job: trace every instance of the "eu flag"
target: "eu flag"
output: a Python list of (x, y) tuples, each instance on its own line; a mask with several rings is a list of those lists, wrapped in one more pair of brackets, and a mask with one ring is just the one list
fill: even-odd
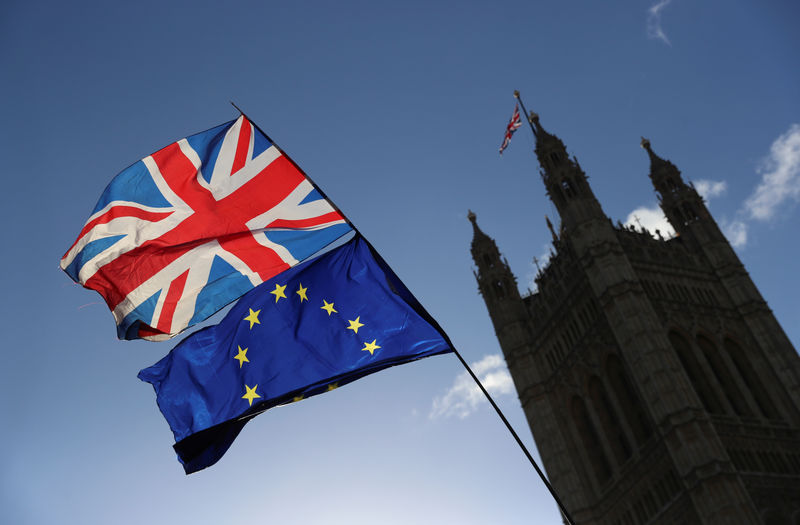
[(159, 407), (176, 437), (175, 448), (187, 474), (208, 467), (220, 459), (248, 420), (271, 407), (299, 400), (328, 391), (382, 369), (428, 356), (453, 351), (442, 331), (388, 266), (364, 239), (357, 235), (348, 242), (315, 259), (296, 266), (265, 282), (242, 297), (218, 325), (202, 329), (183, 340), (162, 360), (139, 373), (139, 378), (154, 385)]

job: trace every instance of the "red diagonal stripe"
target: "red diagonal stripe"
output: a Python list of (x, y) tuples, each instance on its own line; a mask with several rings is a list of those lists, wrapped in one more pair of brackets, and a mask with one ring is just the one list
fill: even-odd
[(252, 271), (256, 272), (263, 281), (265, 281), (290, 267), (287, 263), (282, 260), (274, 251), (262, 245), (255, 240), (252, 233), (248, 231), (243, 233), (227, 237), (219, 240), (221, 247), (227, 251), (233, 254), (248, 266)]
[(231, 175), (235, 174), (238, 171), (243, 168), (247, 160), (247, 156), (249, 148), (251, 133), (251, 124), (245, 119), (243, 119), (237, 143), (237, 147), (232, 168)]
[(213, 208), (215, 204), (215, 200), (209, 191), (197, 182), (197, 169), (181, 150), (176, 142), (151, 155), (157, 166), (164, 180), (173, 192), (191, 208), (196, 211)]
[[(159, 238), (149, 241), (109, 262), (87, 281), (85, 286), (101, 293), (112, 310), (133, 290), (186, 252), (213, 239), (218, 239), (221, 244), (231, 237), (249, 231), (245, 224), (250, 219), (272, 208), (281, 202), (304, 178), (285, 157), (280, 157), (271, 163), (266, 169), (225, 198), (215, 201), (207, 191), (198, 184), (195, 176), (196, 170), (175, 145), (162, 150), (153, 157), (171, 188), (186, 202), (191, 205), (195, 213)], [(254, 260), (252, 244), (246, 242), (247, 249), (241, 260)], [(261, 250), (262, 256), (269, 258), (276, 256), (273, 252), (252, 240)], [(264, 265), (258, 265), (260, 273), (266, 271), (263, 267), (271, 268), (275, 265), (268, 259)], [(238, 243), (233, 243), (228, 250), (238, 257)], [(168, 149), (172, 155), (162, 156)]]
[(161, 311), (158, 322), (156, 326), (156, 330), (165, 333), (170, 333), (171, 329), (172, 319), (178, 303), (183, 293), (188, 276), (189, 270), (187, 270), (170, 283)]

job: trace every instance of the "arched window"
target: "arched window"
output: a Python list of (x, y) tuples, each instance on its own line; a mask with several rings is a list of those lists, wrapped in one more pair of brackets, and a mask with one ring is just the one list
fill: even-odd
[(717, 397), (710, 383), (705, 376), (688, 341), (675, 331), (670, 331), (668, 337), (693, 387), (704, 407), (709, 413), (718, 414), (724, 413), (722, 406)]
[(498, 299), (502, 299), (506, 297), (507, 293), (506, 289), (505, 284), (502, 280), (496, 280), (494, 284), (495, 294)]
[(724, 361), (715, 344), (706, 337), (699, 335), (697, 338), (697, 342), (705, 357), (711, 369), (736, 415), (753, 415), (749, 407), (733, 376)]
[(576, 429), (579, 435), (596, 478), (599, 484), (602, 484), (611, 477), (611, 468), (609, 462), (601, 445), (599, 437), (591, 420), (588, 412), (583, 400), (577, 396), (573, 396), (571, 404), (571, 411)]
[(593, 376), (589, 381), (588, 388), (593, 407), (600, 420), (602, 428), (611, 447), (615, 457), (617, 464), (621, 465), (631, 456), (631, 448), (623, 428), (606, 392), (605, 388), (601, 381), (597, 376)]
[(571, 198), (575, 196), (576, 192), (574, 186), (570, 180), (566, 178), (562, 180), (561, 185), (564, 194), (567, 198)]
[(687, 220), (690, 221), (694, 220), (698, 218), (697, 214), (691, 204), (687, 202), (683, 204), (683, 207), (685, 214)]
[(758, 407), (764, 416), (770, 419), (779, 419), (780, 417), (775, 405), (743, 349), (735, 342), (727, 337), (724, 342), (724, 346), (743, 382), (750, 391)]
[(638, 444), (642, 445), (650, 435), (652, 431), (650, 424), (636, 393), (629, 381), (623, 367), (621, 360), (615, 355), (611, 355), (606, 362), (606, 373), (613, 392), (626, 420)]
[(678, 219), (679, 223), (684, 224), (687, 222), (684, 216), (679, 207), (675, 207), (674, 209), (673, 207), (673, 213), (677, 219)]

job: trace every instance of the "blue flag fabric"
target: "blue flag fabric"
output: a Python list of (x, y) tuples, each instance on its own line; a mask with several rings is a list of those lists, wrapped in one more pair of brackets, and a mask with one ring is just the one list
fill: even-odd
[(162, 360), (139, 373), (139, 378), (152, 384), (156, 392), (158, 405), (176, 438), (175, 448), (187, 474), (208, 467), (220, 459), (249, 419), (271, 407), (299, 400), (328, 391), (382, 369), (428, 356), (452, 351), (446, 336), (388, 266), (364, 239), (357, 235), (348, 242), (315, 259), (292, 268), (267, 281), (242, 297), (218, 325), (202, 329), (183, 340)]

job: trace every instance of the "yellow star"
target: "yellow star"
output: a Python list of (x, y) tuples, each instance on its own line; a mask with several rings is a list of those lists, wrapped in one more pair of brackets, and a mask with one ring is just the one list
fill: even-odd
[(300, 401), (304, 399), (304, 396), (302, 395), (298, 395), (300, 396), (295, 396), (292, 400), (292, 402), (296, 402)]
[(360, 316), (353, 320), (349, 320), (347, 321), (351, 324), (346, 328), (352, 330), (357, 334), (359, 328), (365, 325), (361, 323), (360, 322)]
[(382, 348), (376, 344), (376, 340), (372, 340), (374, 341), (370, 343), (365, 343), (364, 342), (365, 346), (362, 350), (363, 351), (369, 351), (371, 355), (374, 355), (374, 351), (380, 348)]
[(327, 391), (329, 392), (338, 388), (338, 383), (332, 383), (327, 386)]
[(253, 400), (256, 398), (260, 398), (262, 397), (255, 392), (258, 386), (257, 383), (252, 389), (246, 385), (245, 386), (246, 390), (246, 394), (242, 396), (243, 399), (247, 399), (249, 403), (249, 406), (252, 406)]
[(260, 320), (259, 322), (258, 317), (260, 310), (253, 311), (252, 309), (249, 309), (249, 315), (244, 318), (245, 321), (249, 321), (250, 323), (250, 328), (251, 330), (254, 325), (255, 324), (260, 324)]
[(328, 303), (327, 301), (323, 300), (324, 306), (320, 307), (320, 308), (325, 310), (327, 311), (329, 316), (333, 313), (338, 313), (334, 308), (334, 303)]
[(275, 300), (276, 304), (280, 298), (286, 298), (284, 291), (287, 285), (281, 286), (276, 283), (275, 286), (275, 290), (271, 291), (270, 293), (276, 296)]
[(245, 361), (249, 363), (249, 360), (246, 355), (248, 348), (243, 349), (239, 346), (237, 345), (238, 350), (238, 354), (234, 357), (234, 359), (239, 360), (240, 365), (240, 369)]
[(302, 283), (299, 283), (299, 288), (296, 292), (300, 297), (301, 304), (305, 299), (307, 301), (308, 299), (306, 294), (307, 288), (303, 288)]

